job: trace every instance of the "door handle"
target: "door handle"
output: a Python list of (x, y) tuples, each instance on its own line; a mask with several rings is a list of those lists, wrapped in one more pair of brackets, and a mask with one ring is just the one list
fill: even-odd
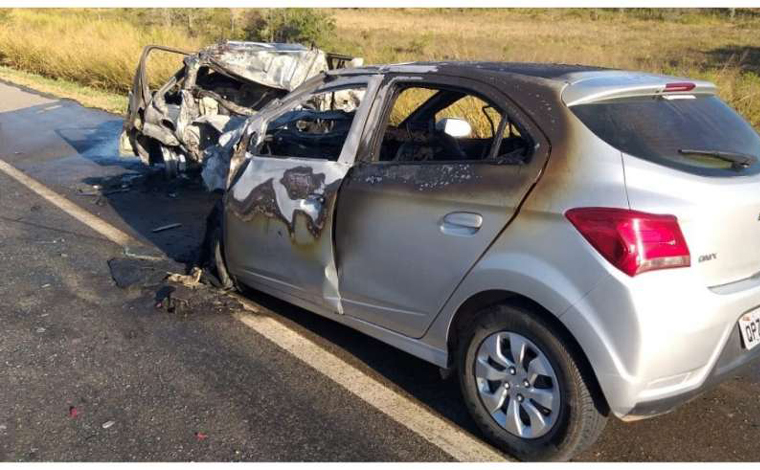
[(443, 217), (440, 226), (441, 232), (448, 235), (463, 236), (471, 236), (478, 232), (483, 222), (483, 218), (481, 214), (470, 212), (451, 212)]

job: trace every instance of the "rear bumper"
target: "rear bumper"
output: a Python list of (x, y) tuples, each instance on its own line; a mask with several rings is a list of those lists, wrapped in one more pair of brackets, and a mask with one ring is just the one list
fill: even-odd
[(760, 359), (760, 346), (750, 351), (743, 348), (739, 327), (734, 328), (715, 365), (703, 383), (698, 387), (683, 393), (665, 398), (637, 403), (624, 419), (628, 421), (652, 417), (666, 413), (683, 404), (716, 387), (729, 378), (746, 371)]
[(621, 273), (611, 271), (594, 289), (562, 315), (561, 319), (578, 341), (589, 360), (612, 412), (623, 420), (636, 420), (665, 413), (727, 379), (760, 357), (760, 346), (749, 352), (743, 348), (738, 323), (740, 316), (760, 307), (760, 280), (733, 289), (707, 289), (692, 269), (655, 271), (631, 278)]

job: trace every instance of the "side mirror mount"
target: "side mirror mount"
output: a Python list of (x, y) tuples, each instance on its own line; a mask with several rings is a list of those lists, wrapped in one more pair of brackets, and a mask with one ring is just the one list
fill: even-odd
[(436, 123), (435, 127), (437, 131), (441, 131), (450, 136), (456, 138), (462, 138), (469, 137), (472, 132), (472, 127), (467, 121), (457, 118), (444, 118)]
[(257, 144), (258, 144), (258, 132), (252, 132), (248, 139), (248, 141), (246, 150), (251, 153), (255, 152)]

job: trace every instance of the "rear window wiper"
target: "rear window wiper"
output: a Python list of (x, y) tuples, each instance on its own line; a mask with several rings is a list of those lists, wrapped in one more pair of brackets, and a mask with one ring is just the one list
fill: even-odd
[(710, 150), (684, 149), (679, 149), (678, 152), (683, 155), (695, 155), (712, 157), (731, 163), (734, 170), (739, 171), (747, 168), (757, 162), (758, 158), (752, 155), (737, 152)]

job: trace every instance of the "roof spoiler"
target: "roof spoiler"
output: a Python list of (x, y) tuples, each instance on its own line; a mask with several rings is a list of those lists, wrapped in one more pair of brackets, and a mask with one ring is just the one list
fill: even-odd
[(629, 72), (591, 72), (587, 73), (574, 74), (576, 79), (568, 84), (562, 92), (562, 100), (567, 106), (571, 106), (615, 99), (643, 96), (671, 96), (675, 97), (679, 95), (714, 95), (718, 89), (712, 82), (662, 75)]

